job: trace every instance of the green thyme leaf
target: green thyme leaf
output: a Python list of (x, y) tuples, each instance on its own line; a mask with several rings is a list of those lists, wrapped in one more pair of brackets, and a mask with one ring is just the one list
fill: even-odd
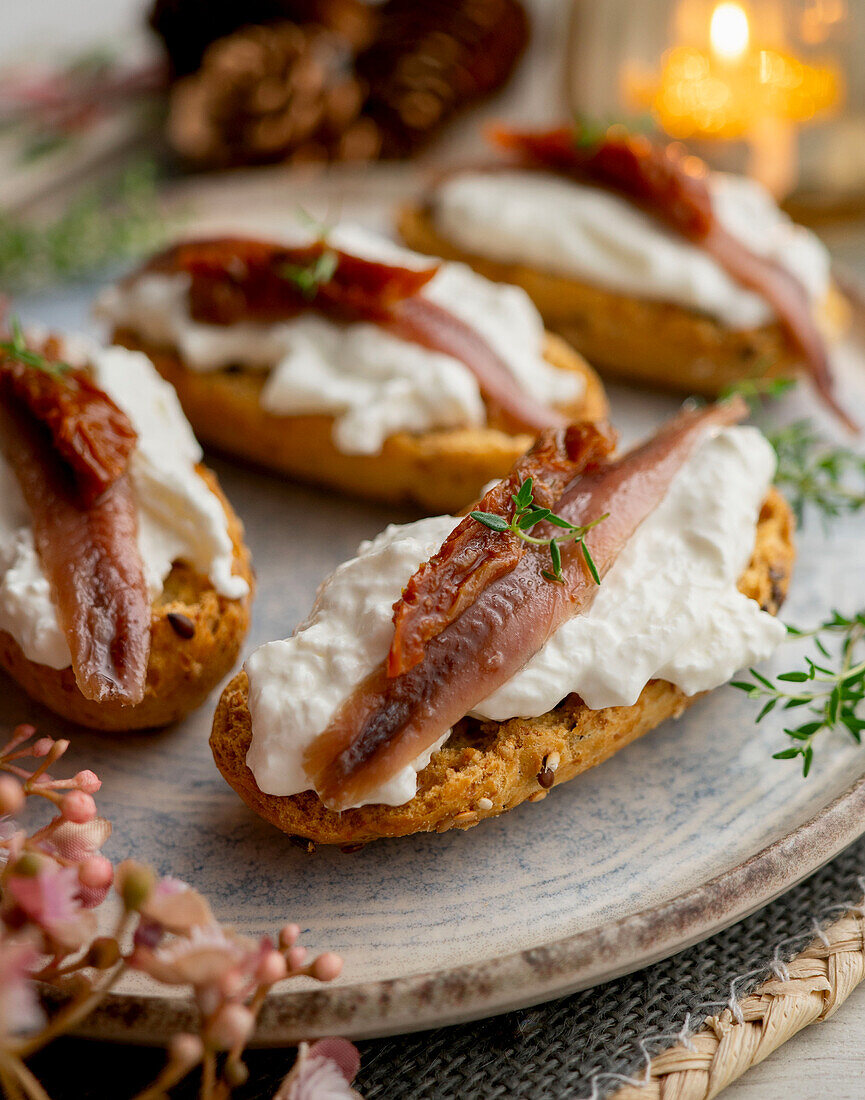
[(471, 517), (494, 531), (505, 532), (510, 529), (509, 523), (505, 518), (495, 514), (477, 511), (470, 512)]
[(553, 572), (557, 579), (562, 580), (562, 566), (561, 551), (558, 543), (555, 540), (550, 543), (550, 550), (551, 560), (553, 567)]
[(25, 365), (39, 370), (54, 377), (61, 377), (72, 369), (70, 365), (61, 361), (53, 361), (48, 359), (43, 355), (28, 348), (26, 342), (20, 322), (17, 316), (13, 316), (10, 320), (10, 327), (11, 339), (6, 341), (0, 341), (0, 350), (8, 356)]

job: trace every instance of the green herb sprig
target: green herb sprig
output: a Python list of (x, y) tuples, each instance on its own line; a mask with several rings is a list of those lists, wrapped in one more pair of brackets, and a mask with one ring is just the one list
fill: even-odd
[(60, 378), (73, 369), (67, 362), (49, 360), (44, 355), (29, 348), (26, 343), (18, 317), (11, 317), (10, 322), (11, 340), (0, 341), (0, 350), (24, 365), (37, 369), (56, 378)]
[[(865, 455), (847, 447), (833, 445), (816, 430), (811, 420), (801, 419), (779, 429), (762, 429), (777, 455), (777, 468), (774, 481), (788, 499), (800, 525), (804, 522), (806, 509), (811, 506), (825, 521), (865, 509)], [(725, 389), (719, 396), (719, 400), (728, 400), (735, 395), (743, 396), (753, 413), (764, 398), (778, 398), (796, 386), (796, 379), (782, 378), (769, 379), (757, 377), (741, 381)]]
[(726, 387), (719, 393), (718, 400), (722, 402), (728, 401), (736, 396), (740, 396), (745, 400), (752, 412), (759, 406), (763, 399), (776, 399), (796, 388), (798, 381), (794, 378), (784, 377), (768, 378), (756, 376), (735, 383)]
[(69, 202), (61, 215), (53, 221), (32, 221), (0, 212), (0, 288), (8, 292), (30, 290), (76, 278), (101, 269), (111, 262), (143, 255), (170, 234), (172, 226), (160, 209), (157, 198), (158, 169), (154, 161), (147, 160), (132, 165), (115, 180), (81, 192)]
[(811, 506), (826, 520), (861, 511), (865, 506), (865, 455), (845, 447), (833, 446), (816, 431), (809, 420), (803, 419), (766, 434), (776, 453), (778, 462), (775, 482), (785, 493), (801, 525), (807, 505)]
[(658, 131), (652, 115), (647, 113), (629, 116), (616, 116), (596, 117), (575, 113), (574, 118), (575, 145), (579, 149), (589, 149), (601, 144), (613, 127), (620, 127), (630, 132), (650, 135)]
[[(606, 513), (587, 525), (576, 525), (535, 502), (533, 495), (533, 480), (530, 476), (522, 482), (518, 492), (510, 495), (514, 505), (514, 512), (510, 520), (497, 514), (479, 511), (470, 512), (471, 517), (493, 531), (513, 534), (529, 544), (539, 546), (549, 546), (552, 569), (543, 571), (544, 578), (557, 583), (564, 583), (562, 571), (561, 544), (575, 541), (579, 546), (586, 564), (595, 583), (599, 585), (601, 581), (596, 565), (585, 542), (585, 535), (607, 517)], [(541, 537), (529, 533), (540, 522), (546, 522), (566, 532), (561, 535)]]
[[(793, 744), (773, 755), (776, 760), (801, 758), (803, 776), (807, 776), (812, 766), (815, 740), (822, 731), (842, 728), (860, 745), (865, 725), (862, 706), (865, 693), (865, 655), (862, 644), (865, 634), (865, 610), (849, 618), (835, 610), (829, 618), (812, 631), (803, 631), (788, 625), (788, 632), (793, 638), (813, 637), (817, 653), (816, 659), (805, 656), (805, 670), (796, 669), (776, 675), (774, 682), (753, 668), (749, 670), (752, 681), (732, 681), (733, 687), (746, 693), (751, 699), (764, 701), (756, 720), (758, 723), (779, 705), (784, 711), (807, 706), (811, 717), (800, 725), (783, 729)], [(823, 640), (827, 635), (840, 638), (837, 656), (833, 657)]]
[(315, 233), (316, 241), (324, 247), (320, 255), (307, 265), (283, 264), (281, 270), (281, 275), (296, 286), (307, 300), (315, 299), (321, 286), (327, 284), (333, 278), (339, 263), (338, 253), (328, 245), (332, 225), (315, 218), (303, 206), (297, 206), (297, 218)]
[(325, 248), (311, 263), (304, 265), (284, 264), (281, 268), (281, 275), (296, 286), (300, 291), (305, 299), (310, 300), (315, 298), (321, 286), (331, 281), (339, 263), (339, 258), (336, 252), (330, 248)]

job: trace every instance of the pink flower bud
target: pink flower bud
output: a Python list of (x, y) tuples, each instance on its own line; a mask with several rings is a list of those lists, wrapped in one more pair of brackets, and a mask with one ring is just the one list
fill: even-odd
[(322, 982), (327, 982), (335, 980), (341, 972), (344, 963), (340, 956), (332, 952), (326, 952), (316, 958), (310, 968), (310, 976)]
[(256, 978), (260, 984), (270, 985), (280, 981), (287, 976), (287, 967), (285, 958), (276, 950), (271, 950), (264, 955), (257, 969)]
[(94, 819), (97, 813), (95, 802), (91, 795), (79, 790), (71, 790), (62, 797), (60, 804), (60, 814), (66, 820), (80, 824), (84, 824)]
[(82, 792), (92, 795), (100, 790), (102, 783), (96, 774), (90, 770), (83, 770), (78, 772), (74, 778), (75, 786)]
[(204, 1045), (198, 1036), (187, 1033), (179, 1033), (172, 1038), (169, 1045), (169, 1055), (171, 1060), (180, 1065), (191, 1067), (197, 1064), (204, 1055)]
[(289, 970), (294, 971), (298, 970), (303, 966), (307, 953), (307, 949), (302, 946), (291, 947), (287, 954), (287, 963)]
[(82, 862), (79, 868), (79, 880), (82, 885), (95, 889), (109, 888), (113, 880), (114, 873), (112, 864), (105, 856), (95, 855)]
[(297, 940), (300, 934), (300, 927), (296, 924), (287, 924), (279, 931), (279, 944), (280, 948), (285, 949), (293, 947)]
[(156, 877), (151, 869), (132, 860), (125, 860), (118, 866), (115, 879), (116, 888), (123, 900), (125, 908), (129, 911), (138, 911), (152, 894), (156, 884)]
[(54, 745), (53, 739), (49, 737), (41, 737), (31, 746), (31, 755), (36, 758), (41, 758), (47, 756), (51, 751)]
[(255, 1022), (252, 1012), (244, 1006), (236, 1003), (231, 1003), (223, 1006), (214, 1017), (207, 1028), (207, 1036), (210, 1042), (218, 1049), (226, 1050), (236, 1046), (241, 1046), (245, 1045), (252, 1033)]
[(17, 813), (23, 805), (25, 800), (24, 790), (19, 782), (10, 775), (0, 775), (0, 815), (5, 815)]

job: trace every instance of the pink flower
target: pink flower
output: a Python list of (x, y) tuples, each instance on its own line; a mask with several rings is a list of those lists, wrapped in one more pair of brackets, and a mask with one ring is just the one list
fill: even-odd
[(95, 931), (95, 919), (92, 914), (83, 911), (79, 895), (80, 888), (77, 869), (61, 867), (54, 862), (45, 865), (33, 876), (11, 875), (5, 884), (8, 894), (27, 919), (45, 935), (49, 942), (68, 950), (74, 950), (82, 946)]
[(312, 1044), (301, 1043), (295, 1064), (272, 1100), (362, 1100), (359, 1093), (350, 1086), (360, 1066), (360, 1056), (353, 1044), (341, 1038), (327, 1038)]
[(0, 939), (0, 1036), (16, 1035), (37, 1030), (45, 1020), (38, 1002), (34, 984), (30, 977), (38, 960), (38, 955), (33, 943), (26, 939)]
[(191, 985), (198, 988), (223, 984), (235, 976), (242, 978), (251, 973), (259, 957), (259, 949), (255, 942), (226, 931), (217, 925), (194, 926), (187, 937), (179, 937), (152, 951), (143, 946), (135, 951), (132, 961), (134, 967), (147, 973), (156, 980), (168, 985)]
[(211, 925), (215, 922), (209, 904), (199, 893), (179, 879), (168, 877), (161, 879), (140, 909), (141, 914), (147, 921), (161, 926), (165, 931), (181, 935), (189, 934), (194, 928)]

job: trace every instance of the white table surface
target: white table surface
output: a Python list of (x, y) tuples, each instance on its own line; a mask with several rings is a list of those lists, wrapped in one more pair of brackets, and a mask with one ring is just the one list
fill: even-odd
[[(829, 1100), (863, 1100), (865, 1092), (865, 985), (859, 987), (834, 1017), (823, 1024), (812, 1025), (723, 1093), (730, 1100), (803, 1100), (824, 1095)], [(0, 4), (0, 57), (22, 61), (31, 56), (50, 57), (59, 51), (73, 53), (92, 44), (138, 37), (135, 32), (148, 5), (147, 0), (29, 0), (25, 5), (4, 0)], [(547, 18), (555, 0), (540, 0)], [(568, 0), (558, 0), (564, 8)]]

